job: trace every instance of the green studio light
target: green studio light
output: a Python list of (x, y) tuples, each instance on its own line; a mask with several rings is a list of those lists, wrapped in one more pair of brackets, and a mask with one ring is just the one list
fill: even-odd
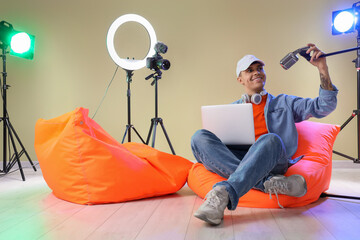
[(10, 47), (10, 55), (16, 56), (18, 57), (32, 60), (34, 58), (35, 42), (35, 36), (29, 34), (25, 32), (19, 31), (14, 30), (12, 25), (7, 22), (3, 21), (1, 22), (0, 23), (0, 45), (2, 48), (6, 48)]
[(10, 43), (10, 54), (14, 56), (15, 56), (32, 60), (34, 56), (34, 51), (35, 37), (32, 35), (28, 34), (24, 32), (19, 32), (12, 35), (12, 37)]

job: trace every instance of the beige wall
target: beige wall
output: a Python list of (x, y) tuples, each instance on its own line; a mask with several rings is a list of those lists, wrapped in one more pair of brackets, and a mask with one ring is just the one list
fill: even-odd
[[(307, 97), (317, 97), (319, 82), (318, 71), (303, 59), (286, 72), (279, 65), (279, 60), (288, 53), (313, 41), (326, 53), (356, 46), (356, 34), (331, 36), (331, 11), (351, 7), (354, 1), (346, 0), (308, 0), (304, 1), (272, 0), (255, 1), (249, 0), (223, 0), (171, 1), (143, 0), (139, 1), (111, 0), (98, 1), (50, 0), (1, 0), (0, 19), (12, 23), (16, 29), (28, 31), (36, 35), (36, 53), (33, 61), (8, 56), (8, 84), (12, 86), (8, 92), (8, 107), (11, 120), (32, 158), (36, 159), (33, 144), (35, 123), (38, 118), (51, 119), (81, 106), (90, 109), (90, 117), (94, 113), (115, 70), (116, 66), (109, 56), (106, 47), (106, 36), (108, 28), (117, 17), (129, 13), (136, 13), (148, 19), (155, 29), (158, 39), (168, 45), (169, 51), (163, 56), (171, 61), (171, 68), (163, 73), (163, 78), (159, 82), (159, 111), (177, 154), (193, 160), (190, 148), (190, 137), (201, 126), (200, 105), (229, 103), (239, 98), (243, 92), (242, 86), (236, 82), (235, 69), (236, 61), (245, 54), (252, 53), (266, 62), (267, 83), (266, 90), (275, 95), (284, 93)], [(326, 118), (318, 121), (342, 125), (356, 107), (356, 71), (352, 62), (355, 57), (355, 52), (327, 58), (333, 82), (340, 89), (337, 110)], [(95, 119), (95, 120), (116, 139), (121, 140), (127, 123), (126, 90), (127, 85), (125, 72), (120, 68)], [(132, 121), (143, 137), (147, 135), (154, 112), (154, 88), (144, 78), (152, 72), (145, 68), (134, 72), (132, 87)], [(116, 36), (117, 49), (122, 57), (144, 58), (149, 42), (146, 31), (136, 23), (128, 23), (119, 29)], [(356, 156), (356, 125), (354, 120), (338, 137), (335, 146), (336, 150)], [(170, 151), (159, 127), (156, 147), (164, 151)]]

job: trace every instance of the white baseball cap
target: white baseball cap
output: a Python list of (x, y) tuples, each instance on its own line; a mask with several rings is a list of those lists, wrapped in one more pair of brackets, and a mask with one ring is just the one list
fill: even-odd
[(265, 65), (265, 63), (259, 59), (257, 58), (253, 55), (247, 55), (238, 61), (236, 71), (237, 77), (239, 76), (240, 72), (246, 70), (252, 63), (257, 62), (261, 63), (264, 67)]

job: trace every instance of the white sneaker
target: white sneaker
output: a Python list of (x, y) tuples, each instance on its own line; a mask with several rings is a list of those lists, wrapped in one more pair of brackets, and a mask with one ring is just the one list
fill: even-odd
[(264, 183), (265, 191), (267, 193), (271, 193), (271, 192), (275, 193), (289, 195), (287, 196), (301, 197), (305, 195), (307, 191), (307, 187), (305, 179), (300, 175), (292, 175), (288, 177), (286, 177), (282, 175), (278, 175), (273, 177), (269, 180)]
[(225, 186), (216, 186), (215, 188), (208, 192), (208, 193), (205, 198), (205, 201), (199, 208), (195, 213), (194, 216), (213, 225), (217, 225), (220, 224), (223, 218), (225, 209), (227, 207), (229, 200), (229, 195), (227, 191)]
[(270, 198), (271, 198), (271, 194), (275, 194), (278, 201), (278, 205), (282, 208), (284, 207), (279, 203), (278, 196), (278, 194), (282, 194), (295, 197), (301, 197), (305, 195), (307, 191), (307, 185), (305, 180), (303, 176), (294, 174), (288, 177), (282, 176), (284, 175), (279, 175), (275, 176), (268, 180), (264, 182), (265, 192), (270, 194)]

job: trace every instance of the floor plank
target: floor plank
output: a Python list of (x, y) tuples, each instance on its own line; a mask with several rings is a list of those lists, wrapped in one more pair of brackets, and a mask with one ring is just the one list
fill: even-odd
[(343, 206), (350, 212), (356, 216), (356, 217), (360, 219), (360, 200), (354, 201), (356, 200), (342, 199), (337, 199), (337, 202)]
[(0, 233), (7, 229), (26, 220), (31, 217), (38, 214), (43, 211), (57, 203), (47, 198), (48, 194), (46, 193), (36, 195), (36, 196), (30, 199), (26, 199), (23, 201), (15, 201), (12, 207), (0, 213)]
[(139, 233), (136, 238), (138, 240), (146, 239), (147, 240), (170, 240), (168, 239), (177, 240), (182, 240), (185, 238), (186, 230), (188, 226), (191, 212), (192, 212), (196, 196), (194, 195), (186, 196), (174, 194), (168, 196), (162, 200), (160, 204), (149, 219), (147, 223), (144, 227)]
[(95, 231), (86, 239), (89, 240), (98, 240), (105, 239), (109, 240), (114, 239), (135, 239), (138, 234), (143, 228), (155, 210), (159, 205), (163, 199), (155, 198), (150, 198), (152, 199), (147, 199), (125, 203), (111, 216)]
[(261, 239), (265, 237), (270, 240), (271, 239), (278, 240), (285, 239), (281, 231), (269, 209), (257, 208), (248, 208), (238, 207), (232, 214), (234, 229), (235, 239), (246, 239), (250, 240), (257, 239)]
[(353, 214), (347, 209), (340, 204), (336, 200), (328, 199), (327, 200), (319, 201), (317, 203), (307, 207), (313, 214), (332, 235), (337, 239), (348, 239), (346, 240), (355, 239), (360, 239), (360, 228), (356, 225), (360, 223), (360, 219)]
[(199, 219), (194, 217), (193, 215), (203, 202), (203, 199), (196, 197), (196, 199), (193, 210), (191, 216), (185, 240), (214, 240), (219, 239), (226, 240), (230, 240), (234, 239), (234, 235), (233, 231), (232, 222), (231, 212), (226, 209), (225, 212), (224, 219), (220, 225), (214, 226), (210, 225)]
[(85, 239), (99, 227), (112, 215), (123, 205), (121, 204), (106, 204), (102, 205), (99, 205), (80, 207), (81, 209), (73, 214), (65, 221), (58, 225), (42, 236), (38, 239), (49, 239), (56, 240), (73, 239), (80, 240)]
[(68, 219), (74, 214), (86, 206), (71, 203), (57, 199), (54, 195), (50, 194), (48, 197), (48, 201), (56, 202), (56, 203), (43, 211), (39, 213), (28, 218), (24, 221), (20, 223), (19, 222), (10, 228), (5, 231), (0, 233), (0, 239), (12, 240), (27, 239), (38, 239)]
[(280, 230), (285, 237), (285, 239), (312, 239), (316, 240), (320, 239), (327, 240), (335, 239), (332, 235), (315, 217), (307, 208), (303, 207), (297, 207), (299, 208), (277, 209), (271, 209), (271, 212), (280, 229)]
[(355, 164), (348, 160), (338, 161), (334, 160), (332, 164), (333, 165), (331, 182), (330, 187), (327, 193), (340, 195), (360, 197), (360, 163)]

